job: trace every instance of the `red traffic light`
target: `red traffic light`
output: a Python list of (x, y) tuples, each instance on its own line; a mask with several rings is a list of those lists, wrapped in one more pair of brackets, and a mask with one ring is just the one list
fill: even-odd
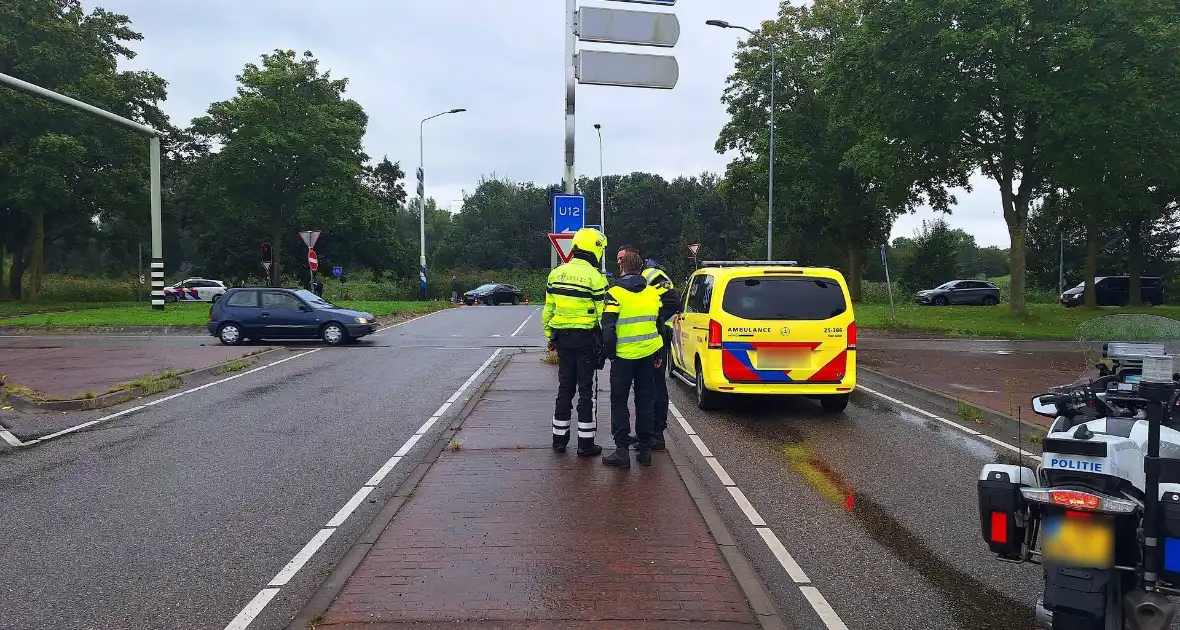
[(262, 252), (262, 258), (263, 262), (271, 262), (271, 245), (268, 243), (264, 243), (261, 248)]

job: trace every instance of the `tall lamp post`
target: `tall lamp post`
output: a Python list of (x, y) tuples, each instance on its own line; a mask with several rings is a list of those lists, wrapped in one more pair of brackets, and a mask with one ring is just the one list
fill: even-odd
[[(773, 223), (773, 194), (774, 186), (775, 104), (776, 78), (776, 49), (773, 40), (767, 39), (771, 54), (770, 81), (770, 111), (769, 134), (769, 174), (768, 197), (767, 248), (767, 260), (773, 260), (772, 249)], [(735, 28), (747, 31), (752, 36), (757, 35), (754, 31), (744, 26), (734, 25), (722, 20), (707, 20), (707, 25), (723, 28)]]
[(426, 300), (426, 269), (425, 224), (425, 196), (424, 173), (424, 122), (443, 115), (460, 113), (468, 110), (461, 108), (457, 108), (427, 117), (420, 122), (420, 163), (418, 179), (419, 180), (418, 189), (420, 204), (419, 212), (420, 220), (420, 300)]
[[(603, 155), (601, 125), (597, 123), (593, 125), (598, 135), (599, 147), (600, 177), (600, 227), (604, 236), (606, 232), (605, 225), (605, 207), (604, 184)], [(605, 254), (601, 258), (601, 270), (605, 273), (606, 269)]]

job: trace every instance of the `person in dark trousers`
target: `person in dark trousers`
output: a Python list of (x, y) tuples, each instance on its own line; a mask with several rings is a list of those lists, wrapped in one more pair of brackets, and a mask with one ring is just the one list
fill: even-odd
[[(638, 462), (649, 467), (652, 463), (654, 371), (659, 367), (663, 341), (659, 331), (662, 325), (660, 318), (662, 292), (647, 284), (640, 274), (643, 260), (632, 252), (626, 252), (620, 259), (620, 277), (617, 283), (607, 291), (602, 323), (604, 352), (611, 361), (610, 377), (611, 393), (611, 428), (616, 447), (615, 451), (603, 457), (604, 465), (621, 468), (630, 468), (629, 449), (632, 443), (636, 444)], [(628, 399), (632, 386), (635, 392), (635, 437), (631, 436), (631, 425), (628, 407)]]
[(451, 283), (451, 295), (452, 303), (458, 303), (460, 297), (459, 293), (460, 285), (457, 276), (453, 276)]
[(600, 367), (601, 320), (607, 288), (606, 280), (599, 268), (601, 257), (605, 253), (606, 237), (596, 230), (585, 228), (576, 232), (572, 240), (572, 260), (554, 269), (548, 277), (542, 323), (550, 352), (557, 352), (559, 363), (559, 381), (552, 426), (554, 452), (565, 453), (569, 441), (572, 418), (572, 403), (576, 387), (579, 398), (577, 406), (578, 423), (577, 427), (578, 443), (577, 454), (581, 456), (597, 456), (603, 451), (595, 442), (597, 424), (594, 415), (594, 374)]
[[(657, 451), (665, 450), (665, 433), (667, 426), (669, 403), (667, 376), (669, 368), (672, 330), (671, 319), (680, 309), (680, 296), (675, 290), (673, 282), (665, 271), (653, 259), (643, 259), (644, 269), (641, 274), (649, 286), (653, 286), (663, 292), (661, 312), (662, 323), (660, 330), (665, 346), (661, 349), (661, 367), (655, 371), (653, 380), (654, 390), (654, 432), (652, 448)], [(642, 259), (642, 252), (634, 246), (627, 245), (620, 248), (617, 258), (620, 262), (624, 253), (631, 252)]]

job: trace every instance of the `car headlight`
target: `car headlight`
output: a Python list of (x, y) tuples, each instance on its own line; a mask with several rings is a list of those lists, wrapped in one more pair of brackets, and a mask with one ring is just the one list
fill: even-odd
[(370, 323), (368, 319), (364, 317), (356, 317), (355, 319), (356, 323), (361, 324), (366, 324)]

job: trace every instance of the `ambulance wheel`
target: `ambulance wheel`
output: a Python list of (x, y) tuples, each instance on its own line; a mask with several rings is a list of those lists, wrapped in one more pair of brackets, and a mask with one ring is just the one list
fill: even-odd
[(820, 398), (821, 405), (826, 412), (833, 413), (842, 413), (846, 408), (849, 401), (849, 394), (837, 394), (835, 395), (825, 395)]
[(703, 372), (699, 358), (695, 362), (696, 374), (695, 385), (697, 404), (699, 409), (707, 411), (719, 409), (720, 404), (720, 394), (706, 389), (703, 378)]

